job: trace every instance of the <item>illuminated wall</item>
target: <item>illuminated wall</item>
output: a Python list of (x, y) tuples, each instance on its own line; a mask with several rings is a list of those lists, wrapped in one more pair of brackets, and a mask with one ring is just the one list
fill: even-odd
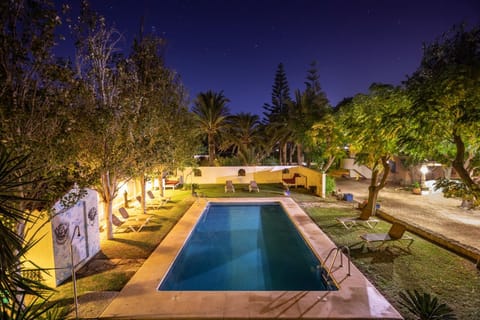
[[(46, 284), (53, 287), (58, 285), (71, 277), (71, 257), (73, 256), (74, 265), (77, 270), (92, 258), (96, 253), (100, 251), (100, 241), (98, 213), (98, 201), (97, 194), (94, 190), (87, 189), (87, 195), (71, 207), (67, 209), (63, 208), (59, 202), (53, 207), (56, 213), (50, 220), (49, 215), (46, 211), (40, 215), (41, 218), (33, 223), (29, 227), (32, 234), (35, 234), (35, 239), (40, 239), (36, 245), (29, 250), (27, 258), (40, 267), (49, 270), (48, 274), (37, 272), (31, 272), (30, 276), (42, 281)], [(70, 253), (70, 244), (72, 244), (72, 256)]]

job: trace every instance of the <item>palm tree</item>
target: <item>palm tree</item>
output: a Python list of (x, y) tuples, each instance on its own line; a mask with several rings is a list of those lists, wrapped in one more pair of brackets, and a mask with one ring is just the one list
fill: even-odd
[(306, 92), (295, 91), (295, 99), (289, 103), (288, 118), (287, 127), (290, 129), (292, 138), (297, 147), (297, 161), (300, 165), (303, 161), (303, 149), (308, 152), (312, 143), (311, 139), (308, 134), (314, 124), (322, 119), (328, 112), (328, 102), (323, 94), (317, 94), (312, 90), (307, 88)]
[(214, 166), (216, 144), (215, 137), (227, 127), (227, 118), (229, 115), (229, 110), (227, 106), (229, 100), (224, 96), (223, 91), (217, 93), (210, 90), (204, 93), (199, 93), (194, 103), (194, 106), (192, 110), (199, 130), (207, 135), (208, 141), (209, 163), (210, 166)]
[(280, 164), (287, 164), (289, 161), (287, 156), (289, 147), (291, 147), (291, 140), (292, 132), (287, 124), (288, 122), (288, 117), (286, 116), (281, 120), (277, 120), (269, 122), (266, 126), (265, 131), (268, 139), (272, 141), (271, 145), (272, 149), (278, 148), (279, 156), (279, 160)]
[(227, 149), (232, 147), (244, 165), (255, 164), (257, 157), (258, 146), (260, 145), (261, 138), (259, 129), (261, 123), (258, 115), (256, 115), (249, 113), (239, 113), (228, 118), (229, 126), (229, 131), (225, 138), (222, 149)]

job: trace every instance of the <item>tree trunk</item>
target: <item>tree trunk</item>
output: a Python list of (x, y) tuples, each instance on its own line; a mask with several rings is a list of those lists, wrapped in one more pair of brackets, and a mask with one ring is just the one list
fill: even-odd
[(335, 160), (335, 156), (330, 156), (325, 166), (323, 167), (323, 171), (326, 172), (327, 172)]
[(298, 143), (300, 144), (297, 144), (297, 165), (302, 165), (303, 161), (303, 148), (302, 144)]
[(390, 167), (388, 163), (388, 157), (384, 156), (379, 160), (383, 168), (383, 175), (379, 184), (377, 181), (379, 177), (378, 162), (372, 170), (372, 175), (371, 182), (369, 188), (369, 192), (367, 204), (362, 210), (360, 218), (366, 220), (375, 213), (376, 208), (376, 204), (378, 196), (380, 190), (384, 188), (388, 175), (390, 171)]
[(141, 207), (144, 213), (145, 215), (146, 213), (146, 178), (144, 173), (142, 173), (141, 176)]
[[(161, 197), (165, 196), (164, 195), (164, 184), (165, 180), (164, 182), (163, 170), (162, 173), (157, 177), (159, 181), (159, 192)], [(193, 176), (193, 171), (192, 174)]]
[(279, 164), (281, 165), (283, 164), (282, 157), (282, 146), (283, 145), (279, 144), (279, 152), (278, 156)]
[(102, 191), (101, 189), (100, 191), (103, 202), (104, 212), (106, 223), (106, 227), (107, 239), (114, 239), (113, 229), (112, 222), (112, 217), (113, 201), (116, 195), (116, 179), (114, 175), (111, 176), (109, 170), (101, 174)]
[(285, 165), (287, 164), (287, 143), (283, 143), (281, 149), (282, 159), (282, 163), (280, 164)]
[(106, 223), (106, 229), (107, 239), (112, 240), (110, 239), (114, 239), (112, 221), (112, 202), (110, 201), (103, 201), (103, 207)]
[(208, 142), (209, 160), (209, 166), (214, 166), (215, 154), (215, 145), (214, 138), (213, 134), (208, 134)]
[(444, 174), (444, 176), (445, 178), (450, 180), (451, 179), (452, 167), (453, 166), (447, 166), (449, 167), (445, 167), (443, 168)]
[(290, 152), (289, 153), (288, 160), (288, 164), (292, 164), (293, 162), (294, 146), (290, 145), (290, 148), (288, 148)]
[(453, 167), (456, 171), (469, 190), (471, 190), (475, 199), (478, 199), (480, 196), (480, 186), (475, 183), (469, 173), (465, 167), (465, 146), (461, 136), (454, 133), (453, 136), (456, 147), (456, 156), (452, 164)]
[(310, 147), (306, 147), (305, 149), (304, 147), (304, 153), (303, 151), (304, 157), (303, 155), (303, 160), (306, 164), (306, 167), (310, 168), (311, 166), (312, 159), (311, 158), (311, 149)]

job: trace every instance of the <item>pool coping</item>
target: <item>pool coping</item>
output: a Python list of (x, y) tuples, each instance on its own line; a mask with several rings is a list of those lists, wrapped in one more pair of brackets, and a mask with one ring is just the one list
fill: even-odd
[[(330, 250), (336, 246), (318, 227), (293, 199), (286, 197), (276, 198), (220, 198), (200, 199), (190, 208), (130, 280), (113, 301), (109, 304), (100, 317), (102, 319), (219, 319), (259, 318), (266, 319), (272, 318), (345, 319), (403, 319), (399, 313), (361, 273), (352, 263), (351, 268), (351, 275), (347, 276), (346, 257), (343, 258), (345, 267), (339, 267), (340, 259), (337, 259), (332, 269), (332, 275), (339, 287), (338, 291), (157, 291), (158, 287), (206, 206), (210, 202), (278, 202), (283, 206), (298, 229), (319, 258), (324, 261)], [(328, 267), (332, 260), (327, 263)]]

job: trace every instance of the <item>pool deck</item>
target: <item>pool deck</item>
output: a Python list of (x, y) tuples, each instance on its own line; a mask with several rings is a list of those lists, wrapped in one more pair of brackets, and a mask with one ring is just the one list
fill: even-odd
[[(338, 257), (332, 269), (332, 275), (339, 287), (338, 291), (164, 291), (156, 290), (189, 235), (208, 202), (278, 202), (282, 204), (299, 230), (320, 259), (324, 261), (334, 244), (303, 211), (292, 199), (285, 197), (273, 198), (238, 199), (232, 198), (200, 199), (191, 207), (102, 314), (100, 319), (262, 319), (279, 318), (296, 319), (300, 318), (315, 319), (404, 319), (352, 263), (351, 268), (351, 275), (348, 276), (347, 260), (344, 256), (344, 267), (339, 267), (340, 261)], [(330, 266), (332, 258), (325, 265)]]

